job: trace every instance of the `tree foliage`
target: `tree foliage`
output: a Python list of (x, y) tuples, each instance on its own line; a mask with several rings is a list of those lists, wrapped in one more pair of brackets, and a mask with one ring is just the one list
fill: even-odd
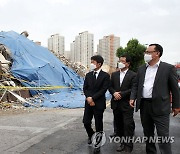
[(144, 64), (144, 51), (146, 50), (146, 46), (139, 43), (140, 42), (136, 39), (133, 39), (129, 40), (126, 47), (124, 48), (122, 47), (118, 48), (116, 53), (117, 57), (122, 57), (120, 56), (127, 53), (130, 56), (132, 60), (131, 65), (131, 70), (135, 71), (136, 72), (139, 66), (143, 64)]

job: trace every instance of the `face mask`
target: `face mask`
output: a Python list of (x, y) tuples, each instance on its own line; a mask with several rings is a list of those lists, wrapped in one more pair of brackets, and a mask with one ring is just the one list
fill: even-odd
[(93, 71), (96, 67), (96, 65), (92, 63), (90, 65), (90, 70), (92, 70)]
[(147, 63), (151, 61), (152, 59), (152, 55), (146, 54), (145, 53), (144, 58), (145, 62)]
[(119, 64), (118, 62), (118, 66), (120, 69), (125, 68), (125, 63), (124, 65), (121, 61)]

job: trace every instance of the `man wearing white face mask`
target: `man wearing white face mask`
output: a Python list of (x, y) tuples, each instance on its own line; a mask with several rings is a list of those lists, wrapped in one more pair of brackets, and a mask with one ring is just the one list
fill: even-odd
[[(180, 94), (178, 86), (178, 79), (176, 71), (174, 66), (160, 61), (160, 57), (161, 57), (163, 53), (163, 49), (161, 45), (157, 44), (151, 44), (146, 50), (144, 55), (144, 59), (146, 63), (145, 65), (141, 66), (138, 70), (136, 79), (132, 89), (131, 96), (130, 104), (133, 108), (136, 99), (136, 111), (140, 110), (141, 121), (143, 126), (144, 134), (148, 139), (146, 143), (146, 150), (147, 154), (157, 154), (156, 146), (154, 142), (149, 139), (154, 137), (155, 126), (156, 128), (158, 137), (162, 140), (159, 140), (159, 145), (160, 153), (165, 154), (172, 154), (170, 141), (165, 143), (164, 144), (163, 139), (169, 137), (169, 119), (171, 108), (175, 116), (178, 114), (180, 106)], [(170, 93), (172, 93), (172, 106), (169, 100), (171, 100)]]
[[(94, 133), (95, 133), (91, 126), (93, 115), (95, 120), (96, 133), (102, 133), (103, 131), (103, 114), (106, 107), (106, 101), (105, 94), (110, 84), (110, 78), (109, 74), (101, 70), (101, 66), (103, 65), (104, 60), (100, 55), (96, 55), (92, 57), (91, 58), (91, 63), (90, 68), (92, 71), (86, 74), (86, 75), (83, 88), (84, 93), (86, 97), (85, 103), (85, 107), (83, 120), (84, 126), (88, 135), (88, 144), (90, 144), (92, 143), (92, 139), (91, 139)], [(100, 147), (98, 147), (94, 149), (94, 153), (99, 153), (100, 151)]]
[[(114, 122), (116, 126), (117, 131), (116, 132), (116, 136), (123, 137), (127, 137), (132, 138), (134, 133), (135, 126), (133, 116), (133, 111), (134, 111), (129, 104), (131, 89), (132, 85), (137, 74), (130, 70), (129, 71), (129, 67), (131, 62), (131, 57), (126, 54), (120, 57), (118, 66), (120, 70), (111, 74), (111, 84), (109, 90), (112, 96), (111, 103), (111, 109), (113, 110), (114, 118)], [(124, 151), (130, 154), (133, 149), (133, 143), (127, 143), (123, 142), (118, 148), (117, 151), (119, 152)]]
[(93, 63), (91, 63), (90, 66), (90, 71), (94, 71), (96, 69), (96, 65)]

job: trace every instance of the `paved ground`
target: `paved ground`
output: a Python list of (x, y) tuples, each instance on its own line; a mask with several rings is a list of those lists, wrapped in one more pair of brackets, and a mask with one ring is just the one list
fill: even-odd
[[(18, 153), (27, 154), (91, 154), (94, 148), (87, 146), (87, 138), (86, 133), (82, 124), (83, 109), (52, 109), (54, 110), (40, 111), (35, 111), (31, 113), (26, 113), (14, 115), (7, 115), (1, 116), (0, 121), (0, 154), (14, 154)], [(107, 140), (105, 145), (101, 149), (101, 154), (118, 153), (116, 152), (117, 144), (115, 143), (110, 143), (108, 138), (112, 131), (112, 110), (108, 107), (104, 115), (104, 129), (106, 134)], [(176, 117), (171, 117), (171, 136), (175, 136), (175, 142), (176, 143), (172, 144), (173, 154), (179, 154), (180, 148), (180, 116)], [(135, 132), (136, 136), (143, 136), (138, 112), (135, 115), (136, 128)], [(145, 144), (135, 144), (133, 154), (145, 154)]]

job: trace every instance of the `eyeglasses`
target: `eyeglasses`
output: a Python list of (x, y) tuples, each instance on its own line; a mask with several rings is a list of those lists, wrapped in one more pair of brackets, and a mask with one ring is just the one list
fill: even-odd
[(154, 52), (158, 52), (156, 51), (144, 51), (144, 54), (152, 54)]

